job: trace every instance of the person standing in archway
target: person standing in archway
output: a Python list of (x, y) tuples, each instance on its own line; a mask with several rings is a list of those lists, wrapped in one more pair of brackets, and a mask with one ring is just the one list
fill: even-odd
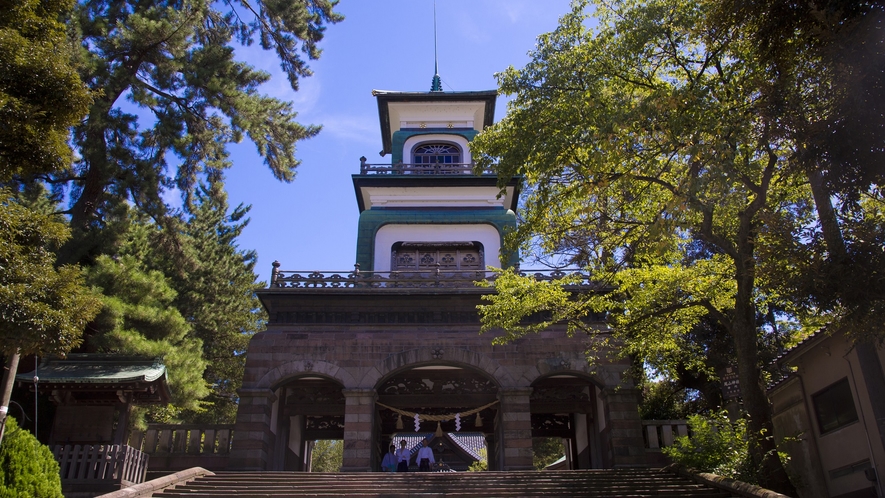
[(408, 472), (410, 456), (410, 451), (406, 447), (407, 443), (406, 440), (401, 440), (400, 444), (400, 448), (396, 452), (397, 462), (396, 472)]
[(428, 439), (424, 439), (421, 447), (417, 455), (417, 459), (419, 466), (419, 472), (431, 472), (431, 467), (435, 462), (434, 456), (431, 447), (430, 449)]
[(389, 452), (383, 458), (381, 467), (383, 472), (395, 472), (397, 469), (398, 463), (396, 451), (396, 448), (394, 444), (390, 444), (389, 448)]

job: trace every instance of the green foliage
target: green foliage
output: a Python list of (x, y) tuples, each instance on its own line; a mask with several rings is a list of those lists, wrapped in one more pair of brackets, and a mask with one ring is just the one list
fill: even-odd
[(0, 285), (0, 349), (9, 354), (18, 350), (23, 354), (64, 354), (79, 343), (85, 325), (97, 314), (101, 303), (85, 284), (81, 269), (74, 265), (54, 266), (56, 258), (54, 251), (69, 235), (67, 227), (52, 216), (28, 208), (18, 203), (7, 190), (0, 190)]
[(77, 123), (87, 112), (91, 99), (73, 64), (74, 48), (65, 34), (65, 25), (59, 20), (69, 12), (74, 2), (70, 0), (1, 0), (0, 5), (0, 80), (0, 182), (7, 182), (15, 176), (43, 174), (69, 168), (72, 158), (71, 150), (68, 144), (69, 128)]
[(570, 331), (598, 332), (581, 325), (589, 313), (607, 312), (611, 330), (599, 334), (591, 357), (617, 350), (667, 378), (678, 378), (682, 371), (715, 378), (710, 349), (717, 342), (696, 342), (698, 328), (709, 320), (729, 336), (741, 379), (742, 398), (751, 417), (750, 452), (755, 464), (767, 466), (765, 486), (790, 494), (793, 490), (780, 463), (770, 457), (773, 442), (760, 437), (771, 425), (761, 370), (760, 345), (771, 331), (758, 325), (758, 317), (794, 311), (794, 302), (774, 290), (779, 268), (793, 269), (798, 263), (791, 252), (777, 249), (784, 241), (795, 240), (815, 221), (807, 179), (796, 166), (796, 145), (773, 134), (758, 107), (761, 97), (754, 87), (763, 71), (737, 32), (718, 32), (706, 22), (716, 2), (645, 0), (595, 3), (596, 30), (587, 29), (588, 2), (576, 2), (554, 32), (540, 36), (531, 61), (521, 70), (510, 68), (498, 75), (501, 93), (513, 95), (505, 118), (479, 135), (471, 144), (481, 166), (495, 166), (502, 187), (513, 176), (522, 175), (527, 183), (521, 224), (506, 240), (508, 249), (535, 247), (546, 257), (563, 259), (588, 269), (611, 292), (571, 296), (510, 272), (494, 283), (498, 293), (484, 297), (490, 303), (480, 307), (483, 331), (503, 327), (506, 340), (538, 329), (520, 321), (540, 311), (551, 313), (554, 321), (569, 323)]
[(885, 258), (881, 250), (885, 225), (881, 217), (885, 171), (885, 148), (880, 146), (885, 130), (885, 39), (878, 34), (885, 10), (882, 2), (851, 2), (828, 0), (796, 4), (769, 0), (734, 1), (726, 0), (715, 5), (708, 21), (715, 31), (738, 38), (761, 68), (754, 83), (758, 97), (757, 112), (763, 116), (771, 134), (796, 144), (798, 166), (805, 171), (812, 189), (819, 221), (808, 225), (800, 238), (784, 238), (778, 250), (790, 253), (794, 262), (780, 279), (773, 280), (777, 291), (795, 300), (797, 309), (809, 311), (802, 319), (813, 322), (825, 315), (825, 322), (847, 331), (857, 340), (882, 339), (882, 314), (885, 309)]
[(177, 188), (189, 204), (200, 180), (219, 181), (230, 164), (227, 146), (248, 136), (276, 178), (290, 182), (299, 163), (295, 156), (295, 143), (319, 133), (319, 126), (298, 124), (291, 103), (264, 95), (258, 90), (271, 76), (235, 58), (235, 47), (248, 47), (254, 42), (276, 54), (293, 90), (297, 90), (299, 78), (312, 74), (306, 61), (320, 56), (318, 47), (327, 23), (336, 23), (343, 18), (333, 11), (337, 0), (256, 1), (228, 3), (196, 0), (174, 5), (158, 1), (95, 1), (78, 3), (67, 27), (81, 39), (79, 58), (82, 77), (98, 94), (85, 120), (74, 129), (73, 142), (80, 155), (72, 174), (57, 174), (53, 182), (69, 187), (73, 198), (70, 213), (78, 242), (69, 247), (72, 259), (94, 250), (82, 247), (90, 231), (104, 228), (104, 217), (117, 206), (129, 202), (158, 220), (171, 213), (162, 194)]
[(642, 395), (639, 407), (639, 415), (642, 420), (676, 420), (688, 418), (691, 414), (696, 414), (709, 407), (703, 405), (695, 396), (679, 383), (662, 379), (655, 381), (645, 381), (640, 385)]
[(107, 256), (100, 256), (92, 267), (87, 270), (87, 282), (103, 294), (101, 311), (88, 328), (85, 349), (92, 352), (132, 354), (163, 358), (173, 399), (172, 403), (178, 409), (199, 410), (199, 401), (209, 393), (202, 376), (207, 362), (201, 355), (202, 341), (192, 336), (190, 325), (173, 305), (176, 295), (161, 272), (145, 270), (133, 256), (123, 256), (116, 260)]
[(753, 484), (759, 483), (753, 470), (749, 456), (747, 420), (741, 418), (734, 422), (729, 421), (725, 412), (709, 416), (693, 415), (688, 418), (691, 436), (676, 437), (673, 445), (663, 448), (662, 452), (674, 462), (703, 472), (707, 472)]
[(551, 438), (532, 438), (533, 461), (533, 465), (536, 470), (542, 470), (549, 465), (557, 461), (565, 455), (565, 448), (561, 438)]
[(311, 456), (311, 468), (312, 472), (339, 472), (343, 462), (343, 451), (344, 445), (342, 440), (316, 440)]
[(193, 214), (183, 228), (184, 238), (191, 251), (192, 266), (186, 274), (167, 272), (172, 275), (172, 284), (178, 292), (176, 306), (192, 325), (195, 336), (203, 341), (204, 349), (203, 355), (208, 363), (204, 378), (212, 389), (209, 401), (212, 407), (199, 421), (210, 423), (233, 423), (236, 413), (237, 390), (241, 386), (245, 365), (246, 349), (253, 334), (262, 330), (266, 319), (264, 310), (254, 291), (264, 287), (264, 282), (256, 282), (257, 276), (254, 270), (257, 257), (255, 251), (240, 251), (235, 242), (248, 222), (247, 215), (249, 208), (240, 205), (229, 212), (226, 195), (221, 184), (217, 182), (198, 191), (196, 206)]
[[(590, 303), (574, 299), (564, 286), (573, 281), (570, 276), (556, 282), (538, 281), (531, 278), (523, 278), (513, 269), (502, 270), (489, 268), (497, 274), (493, 285), (485, 281), (477, 282), (479, 286), (495, 286), (496, 293), (484, 296), (484, 300), (490, 301), (492, 305), (479, 307), (482, 323), (480, 333), (503, 330), (504, 334), (493, 339), (493, 344), (505, 344), (526, 334), (538, 332), (555, 323), (577, 316), (583, 316), (592, 310)], [(542, 312), (549, 312), (550, 319), (537, 323), (523, 324), (524, 317)], [(583, 330), (583, 324), (578, 320), (569, 320), (568, 334), (572, 334), (579, 330)]]
[(479, 453), (480, 459), (470, 464), (468, 468), (468, 472), (479, 472), (488, 471), (488, 459), (487, 452), (486, 448), (480, 448)]
[(229, 210), (223, 186), (217, 182), (197, 190), (191, 214), (186, 221), (164, 231), (149, 221), (137, 221), (131, 224), (122, 242), (117, 248), (117, 254), (133, 256), (149, 269), (162, 272), (176, 295), (172, 302), (191, 327), (191, 335), (201, 340), (203, 345), (203, 357), (207, 362), (204, 378), (211, 390), (200, 411), (186, 411), (179, 416), (190, 423), (233, 423), (236, 413), (237, 390), (241, 385), (245, 363), (245, 351), (251, 336), (264, 327), (265, 314), (254, 292), (264, 284), (257, 281), (254, 269), (256, 258), (254, 251), (240, 251), (235, 243), (247, 223), (248, 207), (240, 206)]
[(48, 447), (42, 444), (29, 432), (18, 427), (13, 417), (7, 417), (5, 431), (0, 451), (0, 498), (62, 498), (60, 474), (59, 466)]

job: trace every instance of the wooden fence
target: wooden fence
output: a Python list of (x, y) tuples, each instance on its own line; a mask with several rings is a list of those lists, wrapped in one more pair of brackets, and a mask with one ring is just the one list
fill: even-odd
[(645, 435), (646, 449), (659, 449), (663, 447), (671, 446), (674, 442), (675, 436), (688, 436), (688, 428), (686, 420), (642, 420), (645, 431)]
[(62, 483), (87, 484), (121, 484), (125, 486), (144, 482), (148, 464), (149, 456), (140, 451), (127, 445), (118, 445), (101, 444), (97, 445), (57, 445), (52, 448), (52, 452), (59, 464)]
[(197, 466), (212, 470), (224, 470), (227, 466), (227, 459), (232, 443), (233, 425), (164, 424), (149, 424), (146, 431), (134, 431), (130, 433), (129, 444), (151, 456), (151, 471), (176, 471)]

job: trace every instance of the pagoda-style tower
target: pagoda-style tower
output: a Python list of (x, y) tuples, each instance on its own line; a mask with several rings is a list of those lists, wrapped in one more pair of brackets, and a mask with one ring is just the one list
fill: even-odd
[[(500, 254), (504, 230), (516, 226), (515, 210), (518, 194), (518, 179), (513, 179), (500, 196), (496, 176), (492, 174), (474, 174), (469, 141), (485, 127), (492, 124), (497, 95), (496, 91), (446, 93), (396, 92), (374, 91), (378, 104), (383, 145), (382, 154), (392, 154), (390, 165), (370, 165), (362, 158), (360, 174), (353, 176), (360, 216), (356, 261), (360, 269), (378, 272), (435, 270), (452, 271), (484, 271), (487, 266), (501, 267)], [(515, 255), (507, 264), (518, 263)]]
[[(383, 147), (381, 155), (391, 155), (390, 164), (369, 164), (364, 157), (353, 180), (360, 215), (355, 269), (338, 273), (285, 271), (275, 262), (271, 286), (258, 294), (269, 315), (267, 330), (254, 336), (248, 350), (230, 464), (232, 470), (308, 470), (312, 440), (344, 439), (344, 471), (376, 471), (392, 435), (418, 430), (422, 433), (471, 432), (485, 437), (490, 470), (532, 469), (532, 437), (561, 437), (567, 442), (568, 467), (577, 469), (645, 465), (645, 459), (636, 392), (624, 374), (629, 364), (600, 357), (591, 367), (584, 354), (597, 336), (569, 337), (560, 326), (504, 346), (492, 346), (493, 334), (480, 336), (476, 307), (492, 289), (476, 286), (475, 281), (493, 276), (486, 268), (516, 265), (519, 256), (501, 256), (503, 233), (515, 225), (519, 178), (499, 190), (494, 173), (475, 171), (470, 149), (471, 138), (493, 123), (496, 92), (441, 92), (435, 78), (432, 92), (373, 92), (378, 104)], [(599, 289), (585, 277), (574, 292), (595, 292)], [(538, 272), (535, 278), (558, 279), (560, 272)], [(606, 326), (601, 320), (589, 325), (605, 335)]]

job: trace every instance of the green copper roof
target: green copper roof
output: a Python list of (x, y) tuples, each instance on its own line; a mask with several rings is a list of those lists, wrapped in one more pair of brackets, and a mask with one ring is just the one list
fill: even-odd
[[(154, 382), (165, 375), (166, 369), (161, 359), (148, 358), (140, 356), (127, 356), (108, 354), (71, 354), (64, 358), (46, 359), (36, 372), (41, 384), (50, 383), (96, 384), (115, 383)], [(16, 375), (16, 380), (24, 382), (33, 382), (34, 371), (28, 373)]]

